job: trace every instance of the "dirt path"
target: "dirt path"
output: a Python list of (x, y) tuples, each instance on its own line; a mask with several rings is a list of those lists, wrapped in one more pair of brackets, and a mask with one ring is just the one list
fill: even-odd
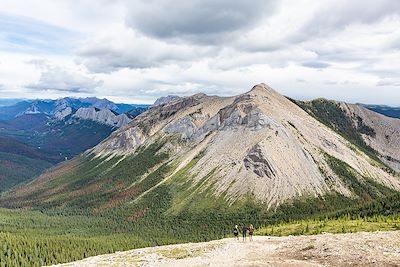
[(262, 236), (256, 236), (253, 242), (245, 242), (226, 239), (201, 243), (193, 243), (147, 248), (91, 257), (83, 260), (62, 265), (63, 266), (175, 266), (189, 267), (195, 266), (307, 266), (400, 266), (400, 230), (390, 232), (357, 233), (345, 234), (324, 234), (312, 236), (266, 237)]

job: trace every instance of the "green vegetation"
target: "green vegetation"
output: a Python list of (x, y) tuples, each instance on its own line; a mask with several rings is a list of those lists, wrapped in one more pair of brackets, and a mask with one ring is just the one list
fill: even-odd
[(342, 179), (344, 183), (347, 187), (364, 201), (371, 201), (371, 199), (377, 199), (386, 195), (395, 193), (395, 191), (388, 188), (378, 183), (367, 177), (363, 177), (347, 164), (344, 162), (325, 153), (325, 157), (331, 169)]
[(44, 170), (52, 166), (52, 164), (48, 162), (43, 160), (30, 158), (25, 156), (8, 153), (0, 152), (0, 192), (7, 190), (16, 185), (20, 183), (28, 180), (39, 174)]
[(378, 231), (400, 230), (400, 216), (396, 215), (388, 216), (378, 215), (370, 217), (350, 216), (346, 215), (336, 219), (323, 219), (301, 220), (261, 227), (255, 231), (255, 234), (260, 235), (282, 236), (295, 235), (307, 235), (320, 234), (324, 232), (329, 233), (349, 233), (363, 231), (367, 232)]
[[(77, 260), (89, 256), (142, 247), (176, 243), (206, 241), (230, 235), (234, 224), (253, 223), (258, 230), (257, 234), (279, 235), (312, 234), (323, 232), (348, 232), (359, 231), (392, 230), (399, 229), (400, 223), (398, 212), (400, 208), (400, 194), (394, 195), (366, 204), (356, 200), (352, 206), (341, 204), (339, 209), (334, 209), (335, 201), (340, 201), (339, 197), (312, 200), (295, 201), (280, 208), (275, 212), (262, 212), (255, 210), (253, 206), (248, 206), (230, 213), (221, 213), (215, 210), (209, 212), (197, 213), (188, 211), (172, 216), (165, 212), (171, 204), (170, 188), (165, 185), (161, 185), (147, 194), (134, 205), (128, 204), (117, 208), (121, 213), (106, 213), (86, 215), (75, 215), (64, 213), (60, 210), (56, 212), (46, 212), (18, 209), (14, 210), (0, 209), (0, 266), (36, 266)], [(197, 252), (188, 252), (172, 251), (169, 255), (173, 257), (188, 257)], [(131, 217), (125, 218), (121, 215), (130, 210)], [(349, 199), (347, 204), (351, 203)]]

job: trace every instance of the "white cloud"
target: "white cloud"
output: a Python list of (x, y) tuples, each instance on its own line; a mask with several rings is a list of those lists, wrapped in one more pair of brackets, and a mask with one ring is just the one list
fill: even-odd
[[(86, 0), (78, 1), (58, 0), (15, 0), (2, 3), (0, 13), (12, 18), (15, 25), (29, 20), (34, 24), (19, 28), (18, 36), (30, 41), (23, 44), (23, 49), (17, 49), (18, 41), (3, 34), (0, 57), (0, 82), (8, 91), (1, 91), (2, 95), (11, 91), (16, 95), (26, 97), (53, 97), (71, 94), (90, 94), (128, 102), (150, 102), (159, 96), (174, 93), (185, 95), (203, 91), (207, 93), (225, 95), (242, 93), (252, 87), (254, 83), (266, 82), (288, 96), (305, 99), (324, 97), (353, 102), (380, 103), (400, 105), (398, 73), (400, 66), (400, 2), (396, 0), (356, 0), (352, 1), (338, 0), (316, 1), (312, 0), (236, 1), (192, 1)], [(56, 38), (35, 38), (35, 28), (43, 26), (48, 35)], [(46, 58), (48, 63), (34, 66), (31, 59)], [(43, 46), (37, 44), (36, 40), (45, 41)], [(29, 33), (23, 32), (24, 28), (31, 29)], [(70, 34), (67, 39), (64, 30)], [(53, 49), (61, 52), (55, 55)]]
[(102, 85), (103, 81), (95, 79), (95, 78), (74, 69), (69, 69), (55, 65), (43, 60), (33, 60), (27, 63), (35, 65), (41, 72), (40, 78), (37, 82), (30, 84), (26, 85), (26, 87), (33, 90), (44, 91), (61, 91), (68, 92), (77, 93), (81, 92), (88, 93), (94, 92), (94, 89)]
[(382, 79), (377, 82), (377, 86), (396, 86), (396, 87), (400, 86), (400, 78), (384, 78)]

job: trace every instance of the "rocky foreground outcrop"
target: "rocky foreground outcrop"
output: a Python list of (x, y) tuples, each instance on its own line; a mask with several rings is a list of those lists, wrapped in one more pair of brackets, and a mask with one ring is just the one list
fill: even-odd
[(176, 267), (201, 266), (306, 266), (400, 266), (400, 230), (391, 232), (382, 232), (339, 234), (325, 234), (310, 236), (271, 237), (261, 236), (255, 236), (253, 242), (236, 241), (231, 238), (202, 243), (193, 243), (146, 248), (92, 257), (79, 261), (58, 266), (172, 266)]

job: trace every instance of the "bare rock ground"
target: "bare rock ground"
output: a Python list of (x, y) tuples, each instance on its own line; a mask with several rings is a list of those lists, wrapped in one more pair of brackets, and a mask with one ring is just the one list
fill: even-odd
[(185, 267), (194, 266), (278, 266), (282, 267), (293, 266), (400, 266), (400, 231), (393, 231), (389, 232), (364, 232), (344, 234), (325, 234), (310, 236), (299, 236), (277, 237), (255, 236), (252, 242), (237, 241), (230, 238), (208, 242), (183, 244), (146, 248), (92, 257), (79, 261), (65, 264), (59, 266), (181, 266)]

